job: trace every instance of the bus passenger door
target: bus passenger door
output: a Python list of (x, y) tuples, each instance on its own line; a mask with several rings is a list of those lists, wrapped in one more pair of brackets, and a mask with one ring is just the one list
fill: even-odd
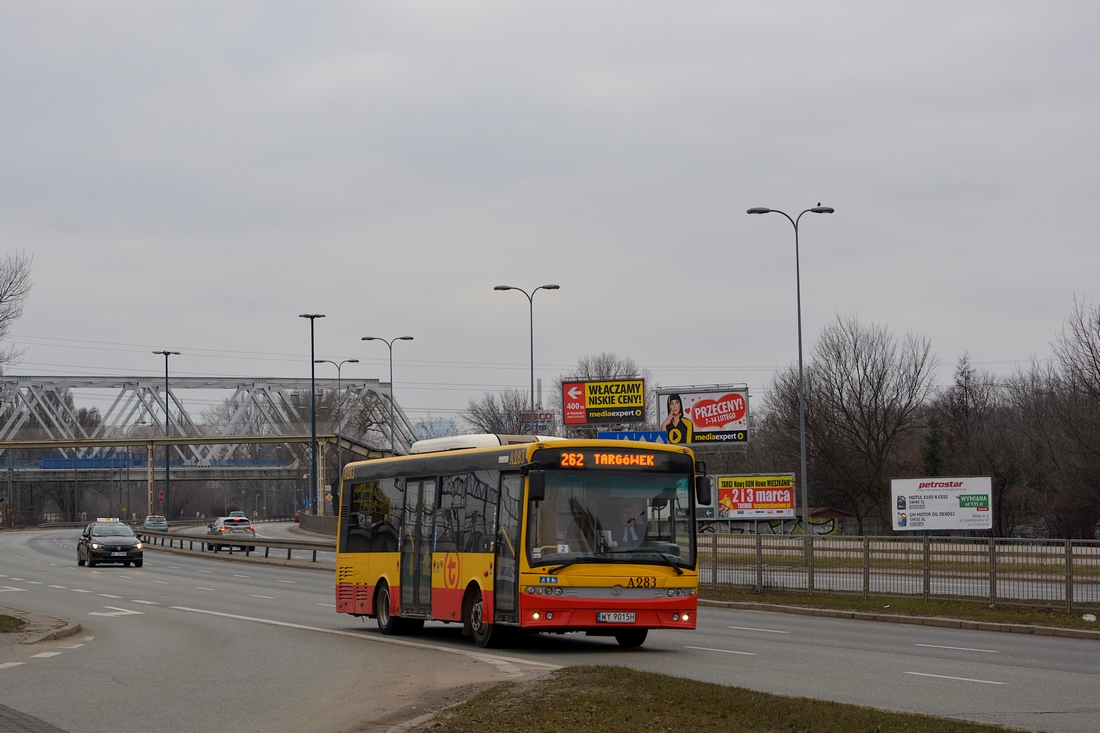
[(501, 476), (497, 541), (495, 545), (494, 602), (494, 622), (518, 622), (517, 612), (518, 604), (518, 555), (520, 551), (520, 535), (522, 508), (523, 480), (519, 473), (508, 473)]
[(428, 615), (431, 610), (431, 586), (433, 541), (432, 532), (432, 521), (436, 500), (436, 481), (432, 479), (420, 480), (410, 480), (406, 482), (406, 501), (401, 553), (401, 614)]

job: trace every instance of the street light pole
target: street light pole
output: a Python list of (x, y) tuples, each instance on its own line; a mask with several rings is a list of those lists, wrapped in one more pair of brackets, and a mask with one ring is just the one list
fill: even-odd
[(801, 216), (806, 213), (829, 214), (834, 213), (834, 208), (819, 205), (804, 210), (794, 219), (783, 211), (761, 207), (747, 209), (747, 214), (757, 214), (778, 213), (787, 218), (792, 224), (795, 234), (796, 276), (796, 293), (798, 344), (799, 378), (799, 419), (800, 441), (800, 462), (804, 534), (808, 536), (811, 534), (810, 518), (808, 502), (808, 488), (805, 419), (805, 402), (800, 287), (798, 226)]
[[(165, 407), (166, 411), (165, 422), (165, 434), (166, 438), (170, 437), (170, 404), (169, 381), (169, 359), (170, 355), (180, 355), (179, 351), (160, 350), (151, 353), (163, 355), (165, 359)], [(171, 446), (166, 443), (165, 448), (165, 498), (164, 505), (166, 518), (171, 519), (170, 500), (170, 458)]]
[(385, 338), (367, 336), (369, 337), (362, 337), (362, 341), (381, 341), (387, 345), (389, 353), (390, 410), (391, 455), (396, 457), (395, 444), (395, 427), (394, 398), (393, 369), (392, 364), (392, 347), (394, 342), (399, 341), (408, 341), (415, 340), (410, 336), (396, 337), (387, 341)]
[(561, 287), (556, 284), (548, 284), (536, 287), (529, 293), (522, 288), (505, 285), (498, 285), (493, 288), (499, 291), (516, 290), (524, 294), (529, 301), (530, 337), (530, 373), (531, 407), (528, 424), (531, 434), (535, 433), (535, 394), (534, 361), (533, 314), (533, 298), (535, 293), (540, 290), (557, 290)]
[(338, 374), (338, 380), (336, 402), (335, 406), (336, 420), (336, 427), (335, 431), (337, 439), (337, 460), (339, 469), (337, 479), (338, 481), (343, 468), (342, 459), (342, 448), (340, 444), (340, 437), (342, 426), (342, 414), (341, 409), (342, 397), (341, 374), (342, 366), (347, 363), (358, 363), (359, 359), (347, 359), (337, 362), (332, 360), (320, 359), (315, 359), (314, 364), (325, 363), (329, 363), (336, 366)]
[(317, 475), (317, 452), (316, 407), (315, 374), (315, 353), (314, 326), (316, 318), (325, 318), (324, 314), (309, 313), (311, 314), (302, 314), (298, 317), (310, 319), (311, 360), (311, 455), (310, 488), (309, 500), (312, 513), (316, 514)]

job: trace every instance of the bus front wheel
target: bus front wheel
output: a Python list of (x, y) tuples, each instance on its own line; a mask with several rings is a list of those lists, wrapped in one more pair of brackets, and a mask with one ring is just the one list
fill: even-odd
[(503, 645), (506, 630), (497, 625), (486, 623), (484, 619), (485, 615), (485, 606), (483, 597), (479, 590), (470, 611), (470, 622), (472, 635), (477, 646), (483, 648), (497, 647)]

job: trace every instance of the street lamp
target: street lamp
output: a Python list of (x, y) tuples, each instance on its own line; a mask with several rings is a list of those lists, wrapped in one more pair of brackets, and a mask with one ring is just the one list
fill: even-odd
[(556, 284), (549, 284), (536, 287), (529, 293), (524, 289), (512, 286), (502, 285), (495, 286), (494, 289), (499, 291), (516, 290), (524, 294), (529, 301), (530, 331), (530, 368), (531, 390), (531, 409), (529, 419), (529, 425), (532, 435), (535, 431), (534, 427), (535, 421), (535, 394), (534, 361), (533, 318), (533, 298), (535, 293), (539, 290), (557, 290), (561, 287)]
[[(170, 437), (170, 412), (169, 407), (170, 403), (169, 382), (169, 359), (170, 355), (181, 355), (178, 351), (163, 350), (151, 352), (155, 354), (163, 355), (165, 359), (165, 407), (166, 411), (165, 424), (165, 432), (166, 438)], [(166, 516), (171, 520), (170, 501), (170, 458), (171, 446), (166, 443), (165, 448), (165, 499), (164, 504)]]
[(798, 343), (799, 377), (799, 418), (800, 440), (800, 461), (804, 532), (809, 537), (811, 533), (808, 500), (808, 484), (805, 427), (805, 408), (801, 314), (799, 262), (798, 229), (799, 221), (804, 213), (829, 214), (834, 213), (834, 208), (819, 205), (805, 210), (793, 219), (783, 211), (761, 207), (747, 209), (747, 214), (758, 214), (777, 213), (783, 215), (793, 224), (795, 234), (796, 274), (796, 292)]
[(342, 401), (341, 370), (343, 365), (347, 363), (358, 363), (359, 359), (347, 359), (337, 362), (332, 360), (320, 359), (315, 359), (314, 364), (325, 363), (329, 363), (336, 366), (338, 373), (338, 377), (337, 396), (335, 408), (336, 416), (337, 458), (339, 467), (339, 472), (342, 473), (342, 448), (340, 444), (340, 437), (342, 426), (342, 420), (341, 405)]
[(394, 404), (393, 378), (392, 357), (392, 346), (395, 341), (408, 341), (415, 340), (410, 336), (396, 337), (388, 341), (384, 338), (368, 336), (369, 337), (362, 337), (362, 341), (381, 341), (387, 345), (389, 352), (390, 411), (391, 456), (396, 456), (395, 445), (395, 427)]
[(310, 488), (309, 499), (312, 513), (316, 515), (317, 472), (317, 451), (316, 408), (315, 375), (314, 325), (317, 318), (325, 318), (324, 314), (310, 313), (312, 314), (302, 314), (298, 317), (310, 319), (311, 361), (311, 455)]

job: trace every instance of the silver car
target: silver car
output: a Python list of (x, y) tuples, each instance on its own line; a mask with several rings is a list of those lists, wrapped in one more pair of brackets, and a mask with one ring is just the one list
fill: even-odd
[(236, 517), (219, 517), (212, 523), (208, 525), (208, 536), (214, 536), (224, 541), (217, 542), (208, 540), (205, 547), (216, 552), (226, 547), (238, 547), (242, 550), (254, 551), (255, 547), (242, 542), (250, 538), (254, 538), (256, 534), (254, 527), (248, 518)]

